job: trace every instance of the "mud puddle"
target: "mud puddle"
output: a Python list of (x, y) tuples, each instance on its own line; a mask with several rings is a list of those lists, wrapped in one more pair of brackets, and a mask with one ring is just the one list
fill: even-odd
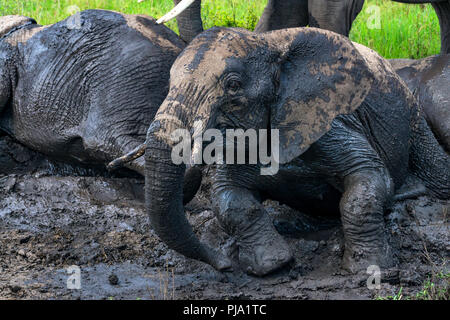
[[(186, 258), (167, 248), (152, 232), (143, 205), (143, 179), (108, 175), (90, 170), (80, 170), (50, 162), (40, 155), (29, 151), (5, 137), (0, 137), (0, 299), (248, 299), (371, 299), (377, 296), (395, 295), (401, 286), (404, 295), (413, 294), (421, 290), (424, 280), (437, 268), (448, 272), (447, 260), (450, 246), (448, 220), (450, 201), (436, 201), (424, 197), (395, 204), (386, 217), (386, 228), (400, 268), (382, 274), (381, 290), (367, 289), (367, 274), (349, 275), (341, 272), (340, 263), (343, 252), (343, 235), (339, 219), (320, 219), (308, 216), (272, 201), (266, 201), (265, 206), (272, 217), (277, 228), (286, 238), (295, 254), (295, 261), (280, 271), (263, 278), (248, 276), (237, 268), (231, 273), (220, 273), (209, 266)], [(220, 228), (210, 206), (208, 192), (208, 178), (201, 191), (187, 207), (187, 215), (199, 237), (213, 247), (220, 248), (231, 256), (236, 256), (235, 244)], [(66, 269), (76, 265), (80, 271), (80, 289), (70, 289), (67, 284), (71, 276)]]

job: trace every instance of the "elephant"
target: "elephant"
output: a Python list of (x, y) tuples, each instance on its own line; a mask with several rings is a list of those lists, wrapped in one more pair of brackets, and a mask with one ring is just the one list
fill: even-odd
[(255, 32), (264, 32), (286, 28), (310, 26), (325, 29), (348, 36), (353, 22), (361, 10), (364, 4), (364, 0), (273, 0), (269, 0), (267, 5), (264, 10), (263, 14), (256, 27)]
[[(415, 98), (387, 61), (371, 50), (336, 33), (316, 28), (293, 28), (261, 33), (235, 28), (213, 28), (200, 34), (180, 54), (171, 68), (169, 92), (149, 128), (145, 145), (146, 208), (154, 231), (169, 247), (186, 256), (209, 264), (218, 270), (228, 270), (232, 267), (229, 257), (199, 241), (184, 214), (182, 185), (186, 164), (173, 162), (173, 153), (178, 142), (172, 139), (176, 130), (184, 130), (198, 136), (213, 128), (223, 133), (231, 129), (271, 130), (278, 137), (279, 147), (273, 146), (272, 155), (280, 167), (273, 175), (261, 175), (263, 163), (234, 164), (231, 156), (224, 164), (218, 163), (214, 174), (212, 194), (214, 210), (219, 223), (238, 245), (240, 267), (248, 273), (263, 276), (280, 268), (290, 262), (293, 256), (286, 242), (276, 231), (261, 203), (264, 199), (269, 198), (299, 209), (308, 204), (322, 204), (334, 201), (340, 212), (345, 241), (345, 250), (342, 262), (343, 269), (356, 273), (374, 264), (387, 269), (397, 264), (385, 234), (383, 215), (407, 177), (415, 177), (432, 196), (445, 199), (450, 198), (450, 158), (435, 139), (422, 114)], [(197, 156), (202, 148), (194, 145), (192, 157)], [(235, 147), (235, 141), (227, 139), (225, 144)], [(249, 142), (244, 147), (249, 150)]]
[[(0, 17), (0, 129), (25, 146), (58, 160), (87, 166), (104, 168), (107, 163), (145, 142), (146, 131), (158, 108), (167, 95), (170, 69), (177, 56), (185, 48), (185, 43), (172, 31), (165, 26), (156, 24), (153, 18), (142, 15), (128, 15), (102, 10), (87, 10), (65, 20), (49, 26), (39, 26), (34, 19), (18, 16)], [(185, 203), (194, 196), (201, 180), (198, 170), (192, 169), (187, 178)], [(128, 168), (144, 176), (146, 166), (141, 158), (127, 164)]]

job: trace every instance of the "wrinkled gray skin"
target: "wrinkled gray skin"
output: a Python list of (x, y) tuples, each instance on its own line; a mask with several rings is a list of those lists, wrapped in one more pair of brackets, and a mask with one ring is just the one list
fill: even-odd
[(264, 10), (263, 14), (256, 27), (255, 32), (264, 32), (286, 28), (301, 27), (307, 25), (332, 31), (348, 36), (353, 22), (361, 10), (364, 4), (364, 0), (273, 0), (269, 0), (267, 5)]
[(415, 95), (420, 105), (423, 109), (427, 122), (438, 140), (449, 154), (450, 152), (450, 54), (441, 54), (443, 55), (434, 56), (418, 60), (400, 59), (389, 60), (394, 69), (406, 83), (410, 89)]
[(227, 129), (280, 129), (280, 170), (275, 176), (261, 176), (259, 165), (223, 165), (217, 167), (213, 184), (213, 200), (218, 219), (225, 230), (238, 241), (240, 266), (249, 273), (264, 275), (286, 264), (292, 256), (285, 241), (275, 230), (261, 204), (265, 198), (271, 198), (299, 209), (325, 203), (339, 206), (346, 240), (343, 267), (352, 272), (363, 270), (373, 263), (385, 269), (396, 264), (384, 235), (383, 213), (410, 172), (421, 180), (431, 194), (443, 198), (450, 198), (450, 159), (435, 139), (419, 111), (417, 101), (388, 63), (374, 52), (335, 33), (313, 28), (288, 29), (259, 34), (240, 29), (213, 28), (196, 37), (177, 59), (172, 68), (169, 93), (148, 131), (146, 154), (146, 205), (154, 230), (169, 247), (185, 255), (208, 263), (221, 271), (231, 266), (228, 258), (199, 242), (183, 213), (182, 188), (184, 165), (174, 165), (170, 158), (173, 142), (168, 138), (172, 131), (183, 127), (192, 131), (194, 121), (202, 120), (203, 126), (199, 129), (217, 128), (223, 132)]
[[(110, 161), (130, 151), (144, 142), (147, 129), (157, 110), (167, 94), (170, 67), (185, 45), (177, 35), (165, 26), (156, 24), (153, 18), (146, 16), (134, 16), (99, 10), (88, 10), (81, 13), (78, 27), (77, 17), (73, 17), (50, 26), (40, 27), (33, 19), (16, 16), (0, 17), (0, 131), (4, 131), (26, 146), (56, 159), (94, 167), (102, 167)], [(128, 168), (144, 175), (144, 162), (142, 158), (127, 164)], [(198, 175), (196, 181), (188, 181), (187, 196), (192, 197), (196, 190), (190, 190), (199, 184)]]

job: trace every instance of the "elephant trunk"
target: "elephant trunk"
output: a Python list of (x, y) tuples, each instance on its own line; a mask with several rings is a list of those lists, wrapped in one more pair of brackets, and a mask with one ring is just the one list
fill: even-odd
[[(203, 244), (197, 238), (184, 214), (183, 201), (183, 184), (185, 168), (184, 164), (178, 165), (174, 164), (171, 158), (172, 144), (169, 140), (170, 133), (181, 127), (181, 122), (178, 117), (160, 113), (160, 120), (155, 120), (150, 127), (147, 138), (147, 146), (145, 154), (146, 162), (146, 206), (152, 227), (158, 236), (172, 249), (188, 257), (205, 262), (220, 270), (228, 269), (231, 265), (226, 257)], [(164, 103), (162, 109), (164, 110)]]

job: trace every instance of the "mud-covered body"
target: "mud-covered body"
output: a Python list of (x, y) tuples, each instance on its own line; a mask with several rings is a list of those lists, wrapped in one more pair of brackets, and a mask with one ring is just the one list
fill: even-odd
[[(13, 32), (0, 41), (0, 128), (28, 147), (59, 159), (93, 165), (102, 165), (131, 150), (144, 141), (148, 126), (167, 93), (170, 66), (184, 47), (184, 42), (174, 33), (164, 26), (157, 25), (151, 17), (125, 15), (113, 12), (97, 10), (88, 10), (53, 25), (43, 27), (31, 24)], [(143, 173), (143, 166), (135, 163), (130, 167)]]
[(213, 205), (220, 224), (238, 243), (240, 266), (249, 273), (264, 275), (286, 264), (292, 256), (285, 241), (275, 230), (261, 203), (264, 198), (275, 199), (299, 209), (309, 208), (310, 212), (339, 207), (346, 240), (343, 268), (353, 272), (364, 270), (372, 263), (387, 269), (396, 264), (386, 240), (383, 214), (410, 173), (417, 176), (433, 195), (449, 199), (450, 159), (435, 139), (422, 116), (416, 99), (388, 62), (371, 50), (335, 33), (313, 28), (293, 28), (259, 34), (240, 29), (211, 29), (196, 37), (177, 59), (171, 71), (169, 94), (161, 106), (148, 132), (146, 154), (146, 202), (151, 221), (157, 234), (172, 248), (190, 257), (205, 261), (220, 270), (230, 265), (226, 257), (203, 245), (197, 240), (183, 214), (180, 183), (185, 167), (171, 163), (170, 156), (173, 145), (169, 134), (178, 128), (193, 129), (194, 121), (202, 124), (195, 127), (197, 133), (213, 127), (225, 133), (226, 129), (278, 129), (280, 170), (274, 175), (261, 175), (261, 165), (219, 164), (215, 169), (213, 181)]

